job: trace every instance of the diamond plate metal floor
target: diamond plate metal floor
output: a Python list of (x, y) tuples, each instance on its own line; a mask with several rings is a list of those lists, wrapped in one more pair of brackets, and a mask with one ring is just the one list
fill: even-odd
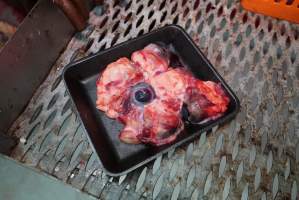
[[(90, 14), (89, 28), (75, 36), (57, 61), (48, 77), (38, 90), (25, 111), (15, 123), (8, 134), (21, 138), (11, 157), (25, 164), (35, 167), (80, 190), (101, 199), (249, 199), (290, 199), (294, 200), (298, 198), (299, 171), (299, 82), (299, 26), (269, 17), (251, 13), (242, 9), (238, 0), (198, 0), (194, 1), (186, 0), (175, 1), (169, 0), (131, 0), (118, 3), (111, 2), (101, 7), (96, 7)], [(136, 171), (118, 178), (108, 177), (102, 170), (91, 149), (75, 114), (61, 79), (62, 68), (72, 61), (140, 35), (151, 30), (172, 23), (178, 24), (185, 28), (224, 78), (237, 94), (241, 102), (241, 110), (236, 119), (224, 126), (216, 128), (209, 133), (202, 134), (200, 138), (184, 147), (175, 150)]]

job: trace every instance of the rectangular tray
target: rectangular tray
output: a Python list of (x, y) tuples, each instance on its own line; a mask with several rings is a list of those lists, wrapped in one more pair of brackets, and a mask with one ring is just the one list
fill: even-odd
[[(134, 39), (125, 42), (78, 61), (69, 65), (64, 69), (63, 76), (65, 83), (71, 99), (75, 106), (83, 124), (87, 135), (94, 150), (97, 154), (102, 166), (106, 173), (112, 176), (119, 176), (127, 173), (149, 162), (164, 153), (172, 149), (192, 140), (197, 136), (206, 131), (210, 130), (215, 126), (223, 123), (229, 120), (235, 116), (239, 109), (239, 100), (215, 69), (196, 46), (192, 40), (182, 28), (176, 25), (169, 25)], [(220, 118), (203, 125), (193, 125), (186, 127), (184, 132), (180, 134), (174, 143), (158, 147), (141, 144), (135, 145), (122, 143), (117, 136), (124, 126), (117, 121), (109, 118), (102, 112), (96, 108), (96, 81), (101, 71), (110, 63), (124, 56), (129, 57), (135, 51), (143, 48), (150, 43), (156, 42), (162, 42), (173, 47), (179, 56), (196, 78), (203, 80), (209, 80), (221, 83), (230, 98), (230, 103), (227, 112)]]

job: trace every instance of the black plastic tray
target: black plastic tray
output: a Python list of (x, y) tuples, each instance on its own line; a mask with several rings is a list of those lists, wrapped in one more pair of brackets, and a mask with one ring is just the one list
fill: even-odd
[[(85, 128), (89, 140), (98, 156), (103, 168), (107, 174), (114, 176), (118, 176), (129, 172), (147, 163), (162, 154), (172, 149), (192, 140), (203, 132), (208, 131), (214, 126), (224, 123), (236, 115), (239, 109), (239, 100), (215, 69), (196, 46), (192, 40), (181, 27), (174, 25), (169, 25), (139, 37), (125, 42), (71, 64), (66, 67), (64, 71), (63, 76), (67, 89)], [(165, 44), (171, 44), (184, 63), (186, 64), (194, 76), (202, 80), (209, 80), (221, 83), (225, 89), (230, 98), (229, 110), (220, 118), (205, 125), (195, 125), (187, 126), (174, 143), (158, 147), (141, 144), (133, 145), (123, 143), (119, 140), (118, 135), (123, 126), (118, 121), (110, 119), (102, 112), (96, 108), (96, 81), (101, 71), (110, 63), (124, 56), (129, 57), (135, 51), (141, 49), (150, 43), (162, 42)]]

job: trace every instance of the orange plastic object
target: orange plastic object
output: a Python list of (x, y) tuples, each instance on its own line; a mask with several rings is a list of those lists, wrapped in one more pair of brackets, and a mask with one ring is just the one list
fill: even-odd
[(265, 15), (267, 15), (278, 18), (288, 20), (292, 22), (299, 23), (299, 0), (241, 0), (241, 3), (244, 8), (253, 12), (261, 13)]

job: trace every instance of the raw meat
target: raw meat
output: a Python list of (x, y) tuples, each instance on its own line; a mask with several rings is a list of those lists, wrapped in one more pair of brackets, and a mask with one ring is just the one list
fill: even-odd
[(130, 60), (127, 58), (121, 58), (107, 66), (97, 81), (97, 108), (105, 112), (108, 117), (118, 120), (125, 125), (119, 136), (120, 140), (126, 143), (137, 144), (142, 142), (159, 146), (174, 141), (184, 128), (184, 121), (191, 123), (202, 124), (220, 117), (227, 109), (229, 103), (229, 99), (220, 85), (211, 81), (202, 81), (195, 78), (184, 67), (175, 68), (169, 67), (172, 55), (166, 49), (154, 44), (150, 44), (143, 49), (133, 53)]

